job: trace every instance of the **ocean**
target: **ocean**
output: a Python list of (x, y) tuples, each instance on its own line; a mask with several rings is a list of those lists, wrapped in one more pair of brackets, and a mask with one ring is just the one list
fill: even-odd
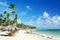
[(44, 34), (56, 36), (60, 36), (60, 29), (50, 29), (52, 30), (48, 29), (50, 30), (34, 30), (34, 32), (36, 32)]

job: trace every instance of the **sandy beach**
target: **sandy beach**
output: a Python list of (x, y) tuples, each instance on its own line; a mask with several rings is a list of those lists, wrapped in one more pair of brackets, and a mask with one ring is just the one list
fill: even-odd
[[(2, 36), (1, 34), (6, 34), (6, 32), (0, 32), (0, 40), (60, 40), (60, 38), (57, 37), (53, 37), (49, 35), (45, 35), (45, 34), (32, 33), (32, 34), (26, 33), (26, 30), (20, 30), (17, 34), (16, 36), (12, 36), (11, 38), (10, 36)], [(51, 37), (51, 38), (50, 38)]]

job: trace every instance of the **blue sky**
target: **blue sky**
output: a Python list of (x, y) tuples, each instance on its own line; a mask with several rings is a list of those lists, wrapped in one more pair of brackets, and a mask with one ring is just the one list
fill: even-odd
[[(59, 25), (60, 27), (60, 0), (0, 0), (0, 13), (1, 13), (5, 10), (9, 11), (9, 12), (11, 11), (7, 8), (9, 4), (13, 3), (14, 4), (15, 4), (17, 15), (18, 13), (18, 23), (22, 23), (21, 22), (25, 24), (35, 26), (40, 29), (60, 29)], [(11, 18), (12, 20), (12, 17)]]

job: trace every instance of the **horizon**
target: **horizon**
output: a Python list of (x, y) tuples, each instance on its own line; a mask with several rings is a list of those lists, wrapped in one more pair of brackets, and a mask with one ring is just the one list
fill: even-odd
[[(2, 13), (3, 11), (5, 11), (5, 10), (7, 11), (10, 12), (10, 10), (7, 8), (9, 5), (10, 4), (12, 3), (15, 4), (15, 8), (17, 8), (15, 10), (18, 15), (18, 20), (17, 21), (18, 21), (18, 23), (23, 23), (27, 25), (35, 26), (36, 28), (38, 28), (38, 29), (60, 29), (59, 25), (60, 26), (60, 0), (0, 0), (0, 13)], [(12, 19), (14, 18), (13, 16), (9, 18)], [(12, 18), (13, 17), (13, 18)]]

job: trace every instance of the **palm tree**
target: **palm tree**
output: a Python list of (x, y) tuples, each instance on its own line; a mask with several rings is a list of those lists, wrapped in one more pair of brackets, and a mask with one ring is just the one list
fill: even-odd
[(15, 14), (15, 18), (16, 22), (15, 20), (16, 24), (17, 26), (17, 22), (18, 16), (19, 15)]
[(2, 20), (3, 15), (1, 13), (0, 16), (0, 25), (2, 25), (3, 19)]
[(3, 21), (3, 26), (6, 26), (6, 18), (4, 18)]
[(15, 19), (14, 17), (15, 22), (17, 22), (18, 15), (16, 13), (15, 15)]
[(11, 14), (7, 13), (7, 22), (9, 26), (10, 22), (10, 18), (9, 20), (10, 15)]
[(10, 23), (10, 18), (9, 20), (10, 14), (6, 11), (4, 11), (4, 14), (6, 14), (6, 24), (9, 25)]
[(2, 13), (1, 15), (0, 13), (0, 17), (3, 17)]
[(7, 16), (8, 19), (10, 17), (10, 15), (7, 11), (4, 11), (4, 14), (8, 15)]
[(10, 7), (8, 8), (12, 9), (12, 12), (10, 12), (14, 15), (14, 19), (12, 23), (11, 21), (12, 25), (16, 23), (17, 25), (17, 20), (18, 16), (15, 11), (14, 8), (15, 10), (15, 5), (14, 4), (10, 4)]
[(10, 7), (9, 8), (13, 10), (15, 9), (15, 5), (14, 4), (10, 4)]
[(14, 11), (10, 12), (14, 15), (17, 13)]

